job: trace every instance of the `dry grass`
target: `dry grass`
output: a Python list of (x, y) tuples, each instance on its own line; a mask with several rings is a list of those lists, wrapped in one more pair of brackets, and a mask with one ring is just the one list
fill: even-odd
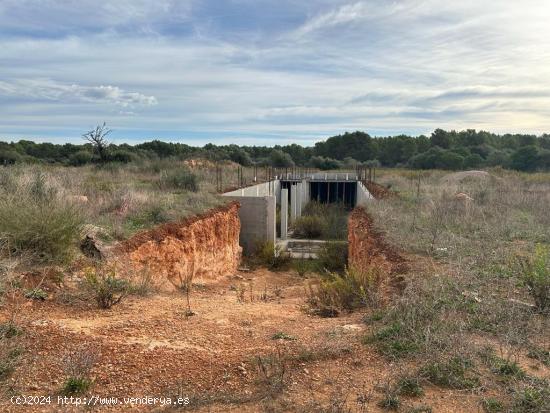
[[(534, 380), (528, 375), (513, 375), (513, 380), (503, 380), (504, 372), (515, 372), (514, 360), (534, 354), (532, 349), (544, 347), (550, 340), (550, 321), (544, 309), (548, 298), (548, 267), (547, 246), (550, 242), (550, 217), (546, 211), (550, 201), (550, 176), (546, 174), (529, 175), (495, 170), (488, 176), (446, 177), (442, 171), (420, 172), (393, 170), (378, 175), (381, 183), (389, 186), (400, 196), (369, 204), (369, 212), (390, 241), (409, 253), (421, 256), (426, 263), (422, 273), (409, 280), (404, 294), (385, 310), (365, 319), (373, 330), (365, 339), (366, 344), (374, 347), (383, 355), (399, 363), (405, 363), (412, 359), (419, 367), (417, 379), (438, 386), (463, 389), (475, 388), (482, 385), (496, 388), (502, 395), (510, 394), (488, 404), (501, 404), (513, 411), (542, 411), (529, 409), (532, 404), (543, 405), (538, 396), (549, 394), (548, 381)], [(489, 343), (500, 351), (502, 361), (497, 367), (485, 368), (480, 351), (481, 343)]]

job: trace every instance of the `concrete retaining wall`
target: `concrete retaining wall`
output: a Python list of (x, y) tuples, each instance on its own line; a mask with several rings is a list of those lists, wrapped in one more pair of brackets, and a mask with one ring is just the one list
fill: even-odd
[(222, 194), (225, 196), (248, 197), (276, 196), (276, 203), (280, 205), (280, 189), (281, 185), (279, 180), (275, 180), (268, 182), (259, 184), (239, 189), (229, 192)]
[(368, 190), (363, 184), (362, 182), (358, 181), (357, 184), (357, 191), (356, 206), (363, 206), (367, 204), (370, 201), (374, 199), (373, 197)]
[(250, 197), (242, 196), (232, 196), (225, 194), (223, 195), (240, 203), (240, 208), (238, 213), (241, 225), (240, 232), (240, 244), (245, 254), (252, 253), (257, 243), (262, 242), (271, 242), (275, 243), (276, 239), (275, 217), (276, 211), (276, 196), (270, 196)]

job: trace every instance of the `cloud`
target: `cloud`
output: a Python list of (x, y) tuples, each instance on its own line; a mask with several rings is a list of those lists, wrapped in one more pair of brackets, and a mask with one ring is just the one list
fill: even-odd
[(153, 96), (147, 96), (141, 93), (125, 91), (115, 86), (85, 86), (73, 84), (67, 84), (56, 82), (51, 80), (23, 79), (8, 81), (0, 81), (0, 98), (2, 95), (10, 97), (30, 101), (50, 101), (64, 103), (78, 102), (95, 103), (107, 103), (125, 107), (138, 105), (139, 106), (150, 106), (158, 104), (157, 99)]
[(202, 139), (206, 141), (263, 138), (272, 144), (293, 139), (315, 140), (351, 129), (363, 129), (375, 134), (406, 133), (427, 133), (438, 127), (453, 128), (471, 127), (502, 131), (537, 133), (550, 130), (550, 76), (550, 39), (550, 6), (543, 0), (499, 1), (498, 6), (479, 1), (443, 2), (436, 0), (313, 0), (305, 3), (288, 0), (177, 1), (173, 0), (79, 0), (0, 0), (0, 136), (80, 136), (79, 132), (105, 119), (121, 139), (160, 137), (178, 139)]

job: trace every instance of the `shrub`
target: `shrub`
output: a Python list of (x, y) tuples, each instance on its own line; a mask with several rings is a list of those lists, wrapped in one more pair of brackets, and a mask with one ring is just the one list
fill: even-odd
[(72, 248), (76, 243), (83, 220), (79, 208), (65, 201), (48, 183), (44, 174), (36, 173), (29, 185), (18, 181), (16, 189), (0, 195), (0, 249), (7, 254), (23, 255), (35, 261), (44, 262), (61, 262), (66, 260), (70, 255)]
[(84, 287), (93, 297), (96, 301), (99, 308), (108, 309), (121, 302), (121, 300), (127, 296), (131, 290), (130, 285), (126, 280), (117, 277), (115, 269), (108, 269), (106, 270), (97, 268), (95, 269), (89, 269), (86, 274), (84, 281)]
[(36, 288), (32, 289), (26, 290), (25, 294), (25, 298), (43, 301), (48, 297), (48, 295), (45, 291), (40, 288)]
[(434, 385), (446, 388), (459, 389), (471, 389), (479, 386), (479, 378), (471, 373), (472, 364), (470, 360), (460, 357), (454, 357), (449, 360), (443, 361), (435, 361), (427, 364), (421, 368), (419, 374), (430, 383)]
[(515, 395), (512, 412), (515, 413), (531, 413), (546, 412), (550, 407), (550, 392), (547, 385), (544, 387), (540, 386), (535, 387), (531, 387), (524, 389)]
[(5, 339), (10, 339), (15, 337), (21, 334), (21, 330), (14, 322), (10, 320), (10, 321), (0, 323), (0, 340)]
[(392, 387), (388, 385), (384, 390), (384, 395), (382, 399), (377, 403), (378, 407), (379, 407), (385, 410), (398, 411), (401, 405), (400, 400), (396, 392)]
[(314, 267), (314, 263), (313, 260), (301, 258), (302, 259), (295, 259), (292, 261), (292, 265), (293, 269), (297, 272), (300, 277), (305, 277), (309, 272), (313, 271)]
[(543, 313), (550, 311), (550, 248), (538, 244), (533, 258), (520, 261), (522, 279), (529, 291), (535, 302), (535, 306), (537, 310)]
[(184, 190), (196, 192), (200, 189), (199, 188), (198, 177), (187, 168), (185, 167), (181, 167), (170, 171), (162, 171), (160, 175), (159, 182), (159, 186), (163, 189), (169, 189)]
[(343, 272), (347, 266), (348, 252), (348, 247), (347, 243), (339, 242), (326, 242), (322, 247), (318, 253), (318, 264), (321, 269), (330, 272)]
[(85, 150), (81, 150), (74, 153), (70, 155), (69, 160), (69, 164), (73, 166), (81, 166), (91, 162), (92, 160), (93, 155), (89, 152)]
[(378, 300), (378, 290), (379, 282), (382, 277), (379, 269), (374, 267), (366, 272), (361, 272), (351, 269), (346, 270), (342, 275), (333, 273), (328, 275), (326, 279), (321, 280), (317, 288), (310, 287), (308, 302), (312, 308), (314, 313), (324, 316), (334, 316), (340, 311), (352, 311), (358, 308), (377, 304)]
[(319, 216), (302, 216), (297, 218), (293, 225), (294, 229), (294, 237), (298, 238), (315, 239), (319, 239), (326, 231), (326, 221)]
[(63, 385), (62, 393), (67, 394), (78, 394), (85, 393), (90, 388), (94, 381), (90, 377), (91, 371), (98, 358), (98, 354), (91, 348), (83, 348), (76, 351), (66, 354), (63, 360), (63, 365), (65, 374), (67, 377)]
[(273, 341), (274, 340), (288, 340), (292, 341), (297, 339), (295, 337), (290, 335), (283, 332), (277, 332), (271, 337)]
[(261, 242), (256, 244), (251, 258), (251, 262), (256, 265), (263, 265), (272, 270), (280, 270), (286, 267), (290, 262), (290, 256), (286, 252), (282, 251), (280, 247), (272, 242)]
[(397, 393), (401, 395), (412, 397), (416, 397), (423, 396), (424, 392), (419, 380), (418, 376), (404, 376), (398, 379), (397, 386)]
[(496, 413), (505, 411), (502, 402), (494, 398), (486, 398), (481, 401), (481, 405), (482, 407), (484, 412), (489, 413)]

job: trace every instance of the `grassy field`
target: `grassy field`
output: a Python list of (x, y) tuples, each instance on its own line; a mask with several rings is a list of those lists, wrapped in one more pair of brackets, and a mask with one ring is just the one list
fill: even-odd
[(415, 270), (410, 274), (404, 294), (389, 307), (377, 310), (367, 320), (373, 331), (364, 338), (366, 345), (377, 347), (381, 355), (401, 366), (415, 365), (405, 377), (397, 377), (392, 391), (396, 394), (415, 383), (427, 383), (437, 386), (498, 395), (484, 400), (483, 409), (489, 411), (542, 412), (550, 408), (550, 394), (547, 370), (539, 376), (526, 374), (525, 369), (535, 359), (542, 360), (547, 367), (550, 360), (550, 325), (548, 315), (550, 308), (550, 217), (547, 208), (550, 203), (550, 174), (521, 174), (492, 169), (489, 174), (477, 173), (416, 172), (404, 170), (385, 170), (378, 174), (379, 182), (394, 190), (397, 196), (371, 203), (368, 210), (377, 226), (385, 232), (388, 240), (408, 253)]

